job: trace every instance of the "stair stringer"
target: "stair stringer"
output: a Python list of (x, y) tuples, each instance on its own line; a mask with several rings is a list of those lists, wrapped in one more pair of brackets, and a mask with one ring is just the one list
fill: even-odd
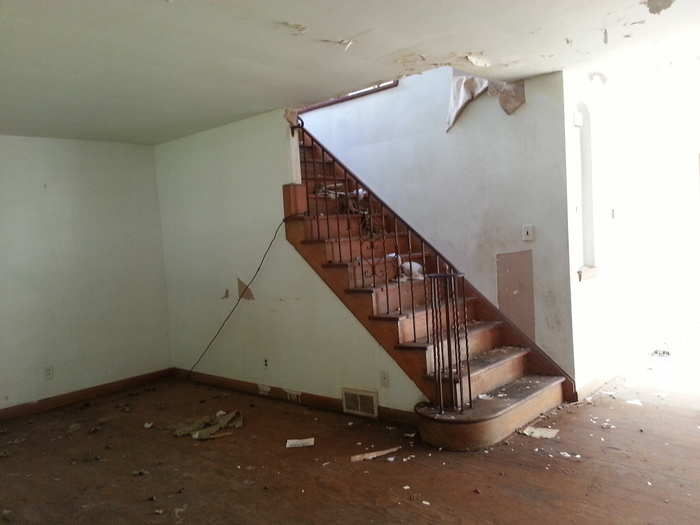
[(306, 261), (333, 292), (413, 382), (426, 398), (431, 399), (434, 394), (434, 386), (432, 382), (426, 379), (427, 369), (424, 352), (416, 352), (396, 350), (399, 343), (398, 330), (398, 322), (394, 320), (372, 320), (372, 297), (367, 294), (347, 293), (348, 273), (346, 268), (329, 268), (323, 266), (327, 261), (324, 243), (303, 242), (305, 238), (304, 221), (303, 217), (288, 217), (286, 221), (286, 236), (288, 241)]

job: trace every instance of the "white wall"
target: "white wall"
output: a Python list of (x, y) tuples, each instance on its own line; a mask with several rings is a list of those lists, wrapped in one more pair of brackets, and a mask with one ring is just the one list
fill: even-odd
[[(67, 140), (0, 136), (0, 408), (27, 402), (169, 367), (166, 308), (159, 213), (152, 148), (122, 144)], [(45, 368), (54, 366), (54, 379), (45, 381)]]
[[(577, 379), (580, 385), (594, 385), (616, 373), (627, 374), (635, 367), (647, 367), (649, 354), (656, 349), (669, 349), (674, 356), (690, 363), (685, 369), (691, 373), (697, 369), (700, 347), (697, 341), (697, 298), (700, 294), (700, 236), (700, 137), (698, 133), (700, 77), (697, 58), (679, 49), (670, 50), (668, 43), (613, 56), (604, 61), (583, 64), (564, 72), (569, 200), (572, 302)], [(582, 261), (581, 200), (581, 169), (591, 169), (593, 181), (595, 249), (597, 273), (592, 279), (579, 282), (576, 273)], [(575, 114), (583, 109), (588, 115), (581, 128), (574, 125)]]
[[(574, 372), (571, 336), (564, 138), (563, 86), (561, 73), (542, 76), (526, 80), (527, 103), (511, 116), (505, 115), (496, 99), (485, 95), (468, 106), (453, 129), (445, 134), (451, 68), (442, 68), (401, 80), (397, 88), (304, 114), (307, 128), (405, 219), (465, 272), (468, 279), (493, 302), (497, 303), (496, 254), (533, 249), (536, 342), (568, 372)], [(528, 243), (521, 240), (522, 224), (534, 224), (537, 240)]]
[[(290, 131), (281, 111), (274, 111), (155, 147), (162, 218), (170, 319), (170, 337), (174, 367), (190, 368), (237, 298), (236, 278), (249, 281), (276, 227), (283, 217), (282, 186), (294, 178), (290, 157)], [(410, 411), (422, 397), (417, 388), (285, 239), (283, 228), (252, 288), (256, 300), (243, 302), (197, 371), (339, 399), (341, 386), (379, 391), (380, 405)], [(390, 388), (380, 388), (380, 371), (389, 373)], [(226, 288), (231, 289), (231, 298), (221, 299)]]

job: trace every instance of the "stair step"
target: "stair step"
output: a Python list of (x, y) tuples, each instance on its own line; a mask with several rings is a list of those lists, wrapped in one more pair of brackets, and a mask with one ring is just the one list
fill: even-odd
[[(349, 240), (345, 235), (340, 239), (333, 237), (326, 239), (310, 239), (302, 241), (304, 243), (325, 243), (326, 247), (326, 260), (329, 262), (337, 262), (348, 261), (352, 258), (358, 257), (362, 255), (366, 258), (371, 258), (373, 249), (375, 258), (380, 258), (386, 255), (397, 251), (396, 240), (394, 235), (388, 236), (384, 239), (379, 236), (373, 240), (364, 235), (360, 239), (359, 232), (355, 235), (352, 235)], [(408, 236), (405, 234), (398, 234), (398, 250), (401, 252), (408, 251)]]
[[(472, 380), (493, 370), (528, 354), (529, 349), (522, 347), (499, 347), (486, 351), (482, 352), (474, 356), (470, 356), (469, 365)], [(467, 373), (467, 360), (462, 360), (462, 377), (466, 377)], [(449, 382), (449, 376), (445, 368), (443, 374), (444, 374), (443, 381)], [(434, 373), (429, 373), (425, 376), (431, 380), (434, 380)], [(454, 377), (455, 382), (460, 381), (459, 377)], [(452, 372), (456, 376), (456, 369)]]
[[(501, 416), (536, 397), (548, 389), (561, 384), (565, 378), (561, 376), (526, 375), (487, 393), (488, 399), (484, 396), (475, 398), (471, 409), (465, 407), (463, 413), (447, 411), (441, 415), (438, 408), (422, 404), (420, 407), (420, 414), (441, 421), (448, 421), (452, 423), (474, 423), (489, 420)], [(500, 398), (497, 394), (503, 394)], [(415, 411), (419, 411), (418, 406)], [(516, 425), (514, 429), (521, 425)]]

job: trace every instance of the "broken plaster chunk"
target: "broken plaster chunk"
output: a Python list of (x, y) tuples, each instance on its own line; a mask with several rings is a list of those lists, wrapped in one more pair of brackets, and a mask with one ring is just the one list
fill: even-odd
[(640, 400), (636, 399), (632, 400), (629, 400), (625, 403), (632, 405), (639, 406), (643, 406), (643, 404)]
[(559, 432), (559, 429), (544, 428), (538, 427), (529, 426), (518, 432), (526, 436), (539, 439), (552, 439), (556, 437)]
[(287, 439), (286, 444), (286, 448), (297, 448), (310, 447), (315, 446), (315, 437), (309, 437), (311, 438), (297, 439)]

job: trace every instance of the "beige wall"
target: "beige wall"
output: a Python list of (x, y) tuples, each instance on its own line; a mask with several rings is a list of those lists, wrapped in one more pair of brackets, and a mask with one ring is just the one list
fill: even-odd
[[(159, 211), (152, 148), (123, 144), (69, 140), (0, 136), (0, 409), (169, 367), (167, 322)], [(53, 367), (54, 378), (46, 380), (46, 368)]]
[[(170, 339), (174, 367), (190, 368), (237, 298), (237, 279), (249, 281), (274, 230), (283, 217), (282, 186), (295, 178), (290, 159), (290, 131), (281, 111), (275, 111), (157, 146), (156, 155), (170, 315)], [(282, 229), (252, 289), (256, 300), (243, 302), (197, 370), (245, 381), (338, 398), (341, 386), (379, 391), (380, 405), (410, 411), (422, 397), (417, 388), (344, 306), (287, 241)], [(383, 370), (390, 376), (390, 388), (380, 387), (380, 375)], [(227, 288), (232, 296), (222, 300)]]
[[(498, 300), (496, 254), (532, 250), (536, 342), (568, 372), (574, 374), (571, 330), (564, 138), (564, 119), (562, 75), (557, 73), (526, 80), (527, 103), (511, 116), (504, 114), (496, 99), (485, 95), (468, 106), (452, 130), (445, 133), (452, 69), (442, 68), (400, 80), (397, 88), (302, 115), (308, 129), (392, 207), (461, 269), (472, 283), (494, 303)], [(521, 231), (524, 224), (534, 224), (536, 235), (535, 242), (521, 241)]]

